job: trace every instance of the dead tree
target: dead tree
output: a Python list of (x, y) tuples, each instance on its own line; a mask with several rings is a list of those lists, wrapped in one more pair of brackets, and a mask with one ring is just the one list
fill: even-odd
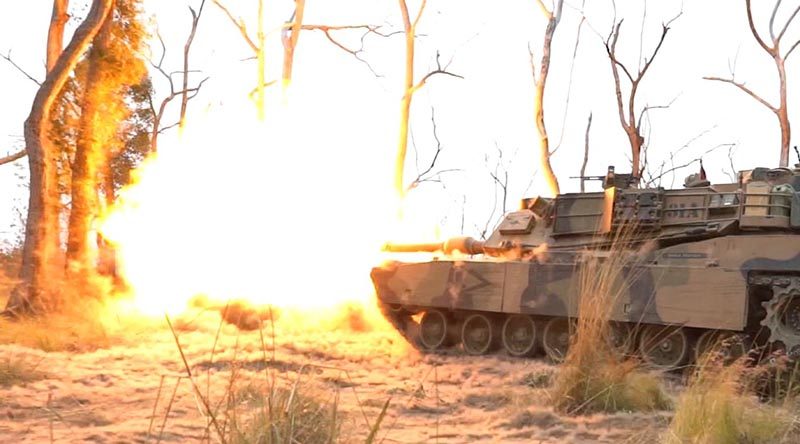
[[(162, 50), (158, 62), (149, 61), (152, 67), (165, 78), (169, 87), (169, 93), (160, 101), (157, 111), (152, 93), (149, 98), (150, 108), (153, 118), (153, 127), (150, 139), (150, 153), (157, 153), (158, 138), (161, 133), (176, 126), (181, 126), (185, 121), (185, 115), (188, 103), (192, 99), (197, 96), (203, 84), (207, 81), (208, 76), (193, 86), (189, 86), (188, 79), (190, 73), (188, 56), (204, 6), (205, 0), (202, 0), (200, 6), (197, 11), (189, 7), (192, 17), (192, 26), (184, 46), (183, 70), (167, 72), (164, 63), (167, 50), (163, 39), (157, 30), (156, 34)], [(167, 107), (177, 97), (181, 97), (181, 107), (178, 122), (169, 125), (162, 126)], [(178, 87), (174, 78), (176, 74), (182, 74), (182, 86)]]
[(757, 31), (753, 20), (750, 0), (745, 0), (746, 12), (751, 33), (761, 48), (772, 58), (778, 72), (779, 84), (779, 105), (775, 106), (749, 88), (743, 83), (736, 81), (732, 71), (730, 78), (710, 77), (703, 77), (708, 80), (725, 82), (735, 86), (767, 108), (777, 117), (781, 132), (780, 153), (780, 167), (788, 167), (791, 137), (791, 131), (787, 103), (787, 79), (785, 67), (785, 62), (792, 53), (800, 44), (800, 40), (795, 41), (783, 55), (781, 48), (781, 42), (788, 28), (800, 11), (800, 5), (796, 7), (784, 25), (776, 36), (774, 22), (782, 0), (776, 2), (771, 14), (769, 24), (769, 34), (771, 46), (767, 44)]
[[(671, 25), (676, 19), (682, 15), (682, 11), (662, 25), (662, 31), (657, 44), (650, 55), (642, 60), (640, 54), (637, 70), (633, 71), (620, 61), (616, 51), (618, 40), (623, 19), (616, 21), (604, 43), (613, 76), (619, 121), (628, 138), (631, 150), (632, 172), (637, 184), (642, 175), (643, 167), (641, 160), (642, 148), (645, 144), (645, 140), (641, 133), (641, 116), (646, 113), (647, 107), (641, 111), (639, 120), (637, 119), (636, 102), (636, 96), (642, 81), (658, 54), (664, 42)], [(630, 84), (627, 98), (623, 99), (620, 70)], [(642, 27), (645, 26), (643, 17)], [(627, 102), (627, 110), (624, 103)]]
[(408, 144), (410, 109), (414, 93), (423, 87), (430, 78), (438, 74), (442, 74), (460, 78), (462, 77), (447, 71), (447, 65), (443, 67), (439, 61), (439, 53), (436, 57), (437, 68), (429, 72), (415, 83), (414, 66), (416, 30), (426, 5), (426, 0), (423, 0), (413, 22), (410, 17), (407, 5), (405, 0), (399, 0), (399, 5), (403, 22), (403, 28), (405, 36), (405, 65), (404, 92), (401, 102), (400, 127), (398, 141), (398, 147), (395, 164), (394, 188), (398, 196), (402, 198), (405, 194), (404, 179), (405, 162)]
[(265, 96), (264, 91), (267, 86), (273, 82), (266, 82), (265, 39), (265, 33), (263, 27), (263, 0), (258, 0), (257, 31), (255, 41), (250, 35), (246, 27), (245, 21), (241, 18), (235, 18), (229, 9), (222, 4), (220, 0), (213, 0), (214, 4), (219, 7), (236, 27), (247, 44), (253, 51), (257, 60), (257, 83), (251, 95), (255, 95), (255, 99), (258, 119), (262, 121), (265, 117)]
[[(54, 0), (52, 13), (48, 31), (46, 57), (46, 72), (49, 73), (53, 68), (63, 48), (63, 40), (64, 30), (68, 17), (67, 12), (69, 0)], [(0, 165), (12, 162), (24, 157), (27, 153), (25, 149), (20, 151), (0, 158)], [(4, 58), (27, 77), (41, 87), (41, 83), (11, 60), (10, 51)]]
[[(390, 36), (381, 32), (379, 26), (366, 24), (333, 26), (321, 24), (304, 24), (303, 20), (305, 8), (305, 0), (295, 0), (295, 9), (289, 20), (283, 25), (281, 37), (284, 50), (282, 67), (281, 80), (284, 90), (291, 83), (294, 57), (301, 31), (320, 31), (335, 46), (351, 55), (364, 64), (375, 74), (375, 72), (369, 64), (361, 55), (364, 48), (364, 40), (368, 35), (373, 34), (384, 37)], [(266, 61), (264, 53), (265, 43), (265, 34), (263, 28), (263, 0), (258, 1), (257, 31), (255, 38), (250, 35), (243, 17), (236, 18), (230, 10), (219, 0), (213, 0), (214, 4), (219, 7), (237, 29), (248, 47), (252, 50), (258, 66), (258, 77), (256, 86), (250, 93), (250, 97), (255, 97), (256, 106), (259, 119), (263, 120), (265, 115), (264, 92), (266, 88), (275, 83), (275, 80), (267, 80), (265, 76), (265, 69)], [(347, 31), (360, 29), (364, 31), (361, 37), (361, 47), (357, 49), (350, 48), (333, 37), (333, 31)]]
[(54, 294), (61, 257), (59, 230), (58, 174), (53, 148), (47, 137), (51, 111), (58, 94), (82, 55), (100, 29), (111, 9), (112, 0), (94, 0), (87, 17), (76, 30), (70, 42), (59, 57), (35, 96), (29, 116), (23, 126), (30, 171), (30, 191), (21, 274), (22, 284), (13, 290), (5, 311), (16, 314), (47, 306)]
[(560, 193), (558, 180), (552, 168), (550, 160), (552, 154), (544, 118), (544, 95), (550, 64), (552, 41), (563, 11), (563, 0), (558, 0), (555, 4), (552, 11), (545, 6), (542, 0), (537, 0), (538, 5), (547, 19), (547, 24), (545, 32), (538, 78), (535, 74), (532, 51), (530, 54), (531, 58), (531, 66), (534, 78), (535, 88), (534, 111), (534, 117), (540, 141), (540, 159), (539, 163), (550, 193), (554, 196)]

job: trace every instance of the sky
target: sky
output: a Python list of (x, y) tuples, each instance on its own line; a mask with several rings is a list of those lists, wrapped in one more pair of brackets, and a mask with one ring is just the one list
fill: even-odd
[[(564, 192), (577, 192), (582, 158), (587, 117), (592, 114), (588, 175), (603, 175), (610, 164), (626, 172), (630, 149), (618, 119), (610, 67), (603, 43), (616, 17), (624, 19), (617, 51), (625, 64), (634, 69), (658, 42), (662, 24), (678, 14), (657, 57), (639, 88), (638, 106), (671, 106), (650, 111), (644, 133), (649, 141), (649, 161), (653, 171), (683, 164), (701, 156), (712, 182), (728, 182), (732, 170), (779, 164), (779, 131), (774, 114), (730, 85), (702, 80), (703, 76), (728, 77), (735, 63), (735, 77), (775, 104), (777, 100), (777, 75), (772, 61), (758, 46), (748, 29), (743, 1), (616, 1), (587, 0), (577, 48), (580, 3), (568, 1), (553, 44), (551, 69), (545, 99), (545, 118), (551, 140), (560, 147), (551, 160)], [(409, 148), (407, 182), (426, 168), (436, 149), (431, 122), (432, 108), (442, 149), (437, 160), (440, 182), (423, 183), (411, 194), (424, 195), (432, 210), (424, 216), (439, 224), (446, 233), (476, 235), (497, 220), (501, 200), (490, 172), (508, 178), (508, 210), (513, 209), (520, 198), (544, 192), (537, 164), (538, 141), (533, 120), (533, 87), (528, 49), (539, 56), (545, 22), (534, 0), (508, 0), (499, 7), (496, 3), (458, 0), (430, 0), (420, 22), (415, 71), (419, 78), (436, 66), (436, 57), (464, 79), (436, 76), (414, 96), (411, 127), (414, 146)], [(201, 152), (208, 156), (238, 156), (240, 162), (271, 165), (270, 177), (281, 176), (265, 193), (286, 193), (306, 200), (315, 195), (340, 201), (361, 199), (359, 188), (390, 185), (397, 137), (404, 57), (403, 36), (367, 37), (362, 55), (372, 69), (327, 41), (320, 32), (303, 32), (296, 50), (290, 127), (303, 142), (286, 144), (258, 136), (241, 138), (254, 111), (244, 97), (255, 81), (255, 66), (248, 48), (222, 12), (209, 1), (206, 5), (192, 50), (193, 81), (209, 78), (190, 108), (188, 132), (215, 132), (217, 146)], [(31, 0), (13, 5), (14, 13), (0, 13), (0, 51), (40, 80), (44, 75), (45, 40), (52, 2)], [(23, 147), (22, 129), (37, 86), (4, 60), (0, 60), (0, 156)], [(306, 24), (380, 24), (387, 32), (401, 29), (398, 4), (391, 0), (306, 1)], [(166, 65), (179, 70), (181, 49), (189, 28), (188, 4), (197, 7), (200, 2), (145, 0), (145, 13), (163, 36), (167, 48)], [(18, 212), (24, 211), (26, 160), (0, 168), (0, 239), (11, 239), (19, 233)], [(278, 76), (281, 50), (277, 27), (291, 15), (292, 1), (267, 1), (269, 79)], [(800, 56), (795, 52), (787, 64), (791, 121), (795, 128), (794, 146), (800, 133), (800, 112), (792, 114), (800, 96)], [(226, 5), (254, 31), (256, 0), (228, 0)], [(764, 36), (773, 1), (757, 1), (754, 15)], [(660, 185), (680, 188), (684, 176), (697, 170), (697, 164), (664, 177)], [(344, 44), (357, 49), (361, 33), (356, 31), (335, 34)], [(781, 23), (798, 4), (798, 0), (783, 3), (775, 23)], [(785, 36), (786, 43), (800, 39), (799, 19)], [(166, 135), (163, 147), (179, 143), (174, 132)], [(85, 6), (73, 0), (72, 12), (79, 17)], [(163, 96), (166, 84), (156, 75), (157, 93)], [(237, 151), (226, 144), (248, 145), (249, 150)], [(411, 1), (408, 6), (414, 16), (419, 3)], [(227, 143), (222, 133), (239, 134)], [(340, 188), (350, 192), (331, 197)], [(267, 109), (279, 115), (281, 107)], [(6, 0), (0, 8), (13, 8)]]

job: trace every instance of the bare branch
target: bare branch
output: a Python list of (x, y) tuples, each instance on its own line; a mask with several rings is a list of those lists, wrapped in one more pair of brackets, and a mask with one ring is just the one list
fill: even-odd
[(800, 45), (800, 40), (797, 40), (789, 50), (784, 57), (784, 62), (794, 50), (795, 49)]
[(662, 46), (666, 36), (670, 28), (666, 24), (662, 26), (662, 32), (661, 37), (649, 60), (646, 60), (644, 67), (639, 73), (637, 79), (637, 83), (644, 75), (649, 68), (652, 63), (655, 59), (659, 51)]
[(412, 25), (413, 30), (414, 28), (415, 30), (420, 20), (426, 6), (427, 2), (427, 0), (422, 0), (417, 14)]
[(737, 82), (732, 79), (726, 79), (718, 77), (709, 77), (707, 76), (702, 79), (713, 81), (718, 81), (731, 84), (737, 87), (743, 91), (763, 105), (773, 112), (777, 114), (779, 110), (764, 99), (759, 96), (754, 92), (745, 86), (743, 83)]
[[(435, 118), (435, 109), (431, 106), (431, 119), (433, 136), (436, 142), (436, 150), (428, 167), (420, 173), (417, 176), (406, 189), (407, 192), (415, 188), (425, 182), (434, 182), (441, 183), (440, 176), (445, 173), (462, 171), (459, 169), (448, 169), (432, 172), (434, 169), (442, 151), (443, 151), (443, 147), (439, 138), (437, 130), (437, 126)], [(415, 156), (417, 155), (416, 145), (414, 141), (413, 133), (411, 134), (412, 144), (414, 148)]]
[[(566, 94), (565, 104), (562, 119), (559, 139), (554, 148), (550, 152), (551, 155), (557, 152), (560, 147), (561, 147), (565, 133), (566, 121), (569, 109), (574, 70), (576, 62), (577, 54), (580, 42), (581, 32), (586, 21), (584, 16), (582, 14), (578, 27), (570, 67), (569, 79)], [(585, 4), (585, 0), (584, 0), (582, 6)], [(532, 59), (530, 63), (534, 63)]]
[(15, 68), (27, 78), (35, 83), (39, 86), (41, 86), (41, 81), (39, 81), (18, 65), (11, 59), (11, 51), (9, 50), (7, 54), (0, 54), (0, 56), (6, 60)]
[(463, 79), (464, 77), (460, 75), (452, 73), (446, 70), (448, 66), (442, 67), (439, 61), (439, 52), (437, 51), (436, 57), (437, 65), (437, 69), (429, 72), (415, 85), (410, 90), (409, 94), (412, 94), (423, 87), (429, 79), (435, 75), (439, 74), (446, 75), (458, 78)]
[(774, 23), (776, 15), (782, 1), (783, 0), (777, 0), (772, 12), (769, 22), (769, 31), (771, 39), (772, 39), (773, 45), (777, 46), (778, 41), (774, 33)]
[[(318, 25), (302, 25), (300, 29), (311, 31), (321, 31), (331, 43), (342, 50), (350, 54), (359, 61), (365, 64), (376, 77), (382, 77), (371, 65), (367, 60), (362, 57), (364, 50), (364, 43), (367, 36), (373, 34), (383, 37), (388, 37), (396, 33), (391, 33), (387, 34), (380, 31), (380, 26), (372, 25), (344, 25), (340, 26)], [(332, 31), (353, 30), (361, 29), (365, 30), (360, 39), (360, 47), (357, 49), (351, 49), (340, 42), (333, 37)]]
[[(777, 42), (780, 42), (788, 28), (800, 10), (800, 4), (793, 12), (787, 21), (779, 34), (777, 38)], [(797, 45), (796, 43), (795, 46)]]
[(751, 0), (745, 0), (746, 4), (746, 10), (748, 22), (751, 32), (759, 44), (765, 51), (771, 55), (774, 55), (775, 51), (774, 48), (767, 46), (758, 33), (755, 27), (752, 15), (751, 6)]
[(232, 14), (229, 9), (224, 6), (219, 0), (212, 0), (214, 4), (218, 7), (224, 12), (231, 22), (239, 31), (241, 35), (250, 48), (255, 52), (258, 52), (258, 45), (253, 41), (249, 35), (244, 22), (243, 18), (236, 19)]
[(664, 171), (660, 175), (653, 178), (648, 182), (648, 186), (657, 180), (661, 179), (662, 177), (666, 175), (687, 167), (697, 162), (700, 162), (703, 156), (712, 152), (720, 148), (727, 147), (735, 146), (735, 143), (722, 143), (724, 144), (719, 144), (705, 151), (702, 155), (687, 162), (683, 164), (678, 165)]
[(28, 152), (24, 149), (20, 151), (19, 152), (2, 157), (0, 157), (0, 165), (4, 165), (4, 164), (13, 162), (26, 156)]

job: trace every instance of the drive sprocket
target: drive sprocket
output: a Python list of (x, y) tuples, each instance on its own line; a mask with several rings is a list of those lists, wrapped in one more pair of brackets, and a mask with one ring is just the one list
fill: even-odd
[(767, 313), (759, 324), (769, 329), (770, 335), (768, 339), (770, 343), (781, 342), (785, 347), (786, 353), (793, 358), (800, 358), (800, 278), (788, 277), (772, 282), (773, 297), (761, 303)]

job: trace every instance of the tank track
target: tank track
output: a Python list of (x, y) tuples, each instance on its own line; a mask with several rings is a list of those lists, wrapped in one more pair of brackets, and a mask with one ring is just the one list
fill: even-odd
[[(402, 309), (392, 308), (379, 302), (382, 314), (385, 318), (398, 332), (404, 340), (422, 353), (445, 354), (449, 355), (454, 353), (467, 355), (470, 354), (461, 349), (460, 340), (456, 351), (449, 344), (445, 347), (434, 349), (427, 348), (421, 344), (419, 336), (420, 325), (410, 312)], [(628, 339), (614, 345), (626, 356), (639, 356), (639, 334), (647, 325), (624, 324), (631, 335)], [(680, 370), (696, 361), (695, 348), (698, 338), (704, 333), (726, 332), (722, 330), (697, 330), (687, 333), (687, 357), (680, 366), (660, 369), (665, 370)], [(548, 354), (539, 338), (538, 345), (532, 353), (526, 354), (524, 358), (548, 358), (558, 363), (562, 360)], [(488, 354), (508, 354), (511, 358), (515, 357), (507, 352), (502, 345), (496, 345)], [(542, 335), (542, 329), (537, 329), (537, 335)], [(420, 315), (425, 311), (420, 307)], [(491, 316), (498, 313), (485, 313)]]

